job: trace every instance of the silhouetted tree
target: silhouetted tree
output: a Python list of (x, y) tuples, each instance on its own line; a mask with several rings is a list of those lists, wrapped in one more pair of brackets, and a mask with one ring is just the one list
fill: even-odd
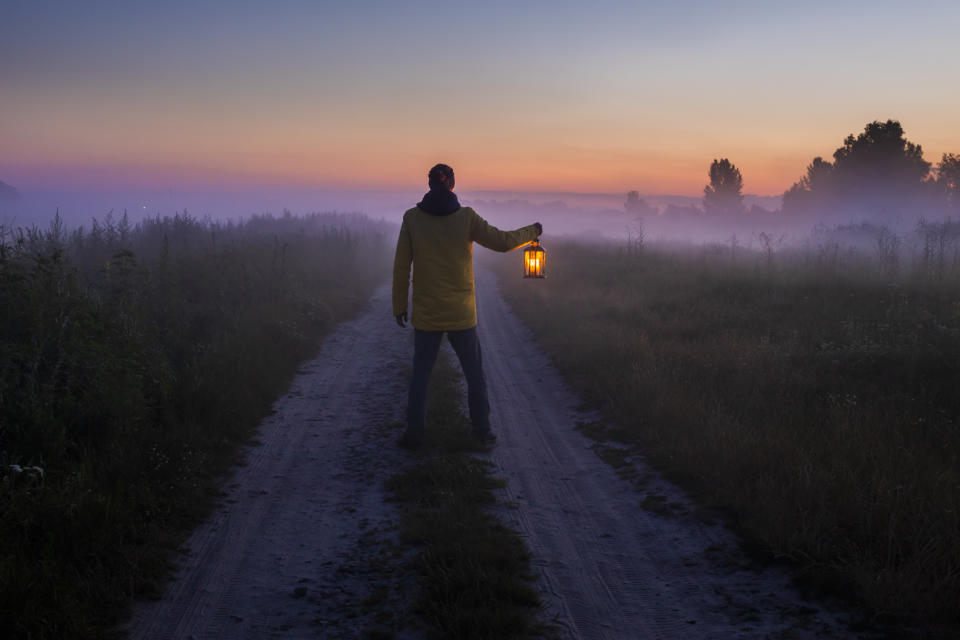
[(866, 125), (863, 132), (857, 136), (850, 134), (833, 154), (833, 164), (817, 157), (808, 167), (806, 175), (784, 194), (783, 211), (789, 213), (839, 211), (890, 217), (910, 211), (921, 203), (925, 188), (924, 179), (929, 175), (930, 163), (923, 160), (922, 147), (904, 139), (904, 130), (898, 121), (889, 120), (885, 122), (875, 121)]
[(741, 173), (728, 159), (724, 158), (719, 160), (714, 159), (709, 170), (710, 184), (704, 188), (704, 208), (707, 213), (738, 213), (743, 211), (743, 200), (742, 191), (743, 181)]
[(643, 199), (639, 197), (639, 192), (634, 190), (627, 193), (627, 198), (624, 207), (628, 213), (638, 217), (656, 214), (656, 210), (652, 207)]
[[(855, 138), (852, 134), (845, 139), (844, 146), (836, 150), (834, 154), (835, 167), (839, 175), (846, 178), (857, 177), (868, 179), (885, 178), (896, 183), (900, 186), (911, 187), (919, 184), (929, 172), (930, 164), (923, 159), (921, 146), (907, 141), (904, 137), (904, 131), (899, 121), (889, 120), (885, 123), (874, 121), (866, 126), (863, 133)], [(847, 189), (852, 189), (854, 185), (846, 184)]]
[(945, 207), (949, 214), (960, 214), (960, 154), (944, 154), (937, 166), (937, 175), (936, 184), (940, 189)]
[(833, 171), (834, 166), (831, 162), (825, 161), (820, 157), (816, 157), (807, 168), (807, 173), (801, 180), (802, 187), (811, 191), (818, 191), (828, 187), (829, 181)]
[(832, 163), (822, 160), (824, 158), (817, 156), (807, 168), (806, 175), (783, 194), (783, 210), (787, 212), (805, 212), (819, 208), (818, 203), (828, 198), (830, 190), (829, 181), (834, 167)]

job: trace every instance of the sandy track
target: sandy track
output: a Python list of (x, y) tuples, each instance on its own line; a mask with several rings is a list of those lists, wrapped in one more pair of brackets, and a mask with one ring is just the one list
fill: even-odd
[[(318, 357), (306, 365), (258, 431), (259, 443), (245, 451), (246, 463), (230, 478), (222, 504), (190, 538), (178, 572), (161, 601), (139, 605), (128, 627), (135, 639), (358, 638), (370, 624), (356, 609), (374, 585), (392, 581), (390, 593), (412, 596), (414, 578), (394, 568), (372, 568), (369, 556), (394, 527), (393, 505), (384, 501), (383, 480), (410, 459), (393, 444), (397, 433), (382, 428), (402, 416), (412, 346), (409, 332), (400, 332), (390, 317), (389, 288), (377, 289), (366, 312), (328, 336)], [(641, 493), (596, 456), (591, 442), (574, 429), (577, 421), (594, 418), (577, 412), (578, 402), (499, 295), (493, 275), (478, 272), (478, 305), (485, 366), (490, 386), (493, 425), (501, 441), (490, 456), (508, 483), (501, 498), (517, 507), (498, 511), (523, 534), (532, 552), (546, 606), (545, 618), (553, 620), (565, 637), (594, 639), (703, 638), (837, 638), (846, 636), (834, 615), (801, 599), (787, 587), (787, 577), (778, 571), (756, 572), (736, 551), (736, 540), (720, 526), (708, 526), (692, 515), (693, 507), (681, 492), (636, 461), (639, 473), (650, 477)], [(658, 515), (641, 506), (648, 494), (670, 503), (673, 516)], [(404, 602), (381, 604), (403, 610)]]
[[(621, 477), (592, 450), (593, 442), (574, 429), (577, 422), (597, 418), (577, 412), (578, 399), (565, 388), (561, 378), (499, 294), (495, 276), (483, 270), (478, 275), (478, 314), (492, 408), (492, 422), (500, 440), (491, 457), (508, 482), (503, 498), (519, 507), (501, 512), (523, 534), (533, 554), (549, 614), (567, 637), (592, 639), (771, 638), (849, 637), (835, 614), (801, 599), (789, 586), (787, 575), (777, 570), (756, 571), (739, 553), (735, 538), (719, 525), (707, 525), (693, 515), (695, 508), (683, 493), (645, 467), (642, 460), (633, 461), (636, 474), (648, 478), (642, 491)], [(659, 515), (641, 505), (651, 495), (656, 504), (670, 504), (669, 515)]]
[(371, 532), (391, 529), (394, 505), (384, 502), (383, 482), (406, 458), (393, 446), (384, 447), (384, 426), (399, 417), (404, 399), (410, 344), (391, 322), (388, 287), (381, 287), (373, 296), (369, 309), (354, 321), (342, 325), (326, 339), (318, 357), (306, 364), (258, 431), (259, 444), (246, 450), (244, 465), (230, 478), (222, 504), (190, 538), (177, 575), (161, 601), (138, 605), (129, 626), (132, 639), (357, 638), (368, 621), (356, 616), (356, 608), (373, 581), (369, 565), (359, 555), (369, 545)]

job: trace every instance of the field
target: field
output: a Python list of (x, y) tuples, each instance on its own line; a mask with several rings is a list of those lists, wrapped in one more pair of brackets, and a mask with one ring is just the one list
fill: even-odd
[[(591, 436), (625, 442), (735, 526), (758, 557), (792, 564), (801, 583), (852, 597), (880, 620), (899, 620), (914, 628), (956, 628), (960, 583), (960, 394), (960, 268), (952, 226), (926, 226), (915, 250), (883, 232), (865, 244), (818, 239), (790, 249), (762, 236), (752, 249), (736, 244), (697, 246), (547, 242), (549, 278), (537, 281), (519, 279), (519, 256), (495, 256), (504, 294), (587, 405), (602, 408), (605, 422), (582, 426)], [(138, 223), (109, 219), (85, 231), (0, 229), (0, 539), (7, 551), (0, 561), (0, 634), (24, 638), (109, 636), (135, 597), (158, 596), (178, 547), (213, 505), (222, 476), (292, 376), (335, 325), (358, 312), (388, 272), (394, 229), (359, 216), (256, 217), (241, 223), (202, 222), (185, 214)], [(428, 457), (396, 474), (388, 485), (403, 513), (401, 538), (423, 548), (418, 558), (421, 591), (412, 604), (436, 635), (535, 635), (538, 594), (530, 589), (530, 563), (519, 538), (482, 510), (503, 484), (486, 473), (489, 466), (463, 454), (465, 426), (450, 388), (436, 387)], [(580, 493), (555, 463), (516, 458), (536, 449), (521, 425), (531, 413), (550, 426), (551, 443), (594, 456), (558, 430), (574, 435), (566, 409), (554, 412), (556, 386), (539, 390), (513, 369), (526, 329), (505, 329), (503, 304), (486, 288), (481, 294), (493, 403), (509, 425), (491, 458), (512, 474), (513, 489), (531, 481)], [(384, 297), (375, 323), (350, 345), (366, 344), (362, 386), (384, 380), (375, 370), (403, 371), (409, 354), (383, 350), (405, 335), (391, 322)], [(564, 500), (518, 502), (512, 508), (577, 518), (583, 530), (590, 510), (556, 509)], [(395, 380), (388, 390), (387, 414), (403, 404)], [(630, 530), (639, 508), (611, 517)], [(460, 604), (481, 600), (497, 617)], [(631, 544), (629, 532), (619, 533), (614, 546)]]
[(66, 231), (57, 219), (49, 229), (0, 229), (0, 543), (0, 636), (14, 638), (102, 638), (120, 620), (133, 596), (157, 595), (178, 544), (212, 504), (219, 479), (300, 364), (315, 353), (322, 337), (339, 322), (358, 311), (388, 268), (384, 226), (356, 215), (261, 216), (237, 224), (202, 221), (185, 214), (134, 224), (110, 218), (84, 230)]
[[(430, 402), (426, 427), (426, 455), (418, 456), (417, 464), (389, 478), (386, 486), (401, 508), (401, 541), (420, 550), (414, 563), (420, 588), (413, 605), (430, 638), (499, 639), (546, 638), (550, 630), (536, 619), (541, 603), (539, 594), (531, 585), (530, 555), (522, 538), (489, 511), (497, 501), (494, 491), (505, 483), (493, 475), (492, 464), (482, 456), (483, 450), (469, 435), (470, 425), (461, 407), (462, 376), (447, 353), (443, 355), (431, 381)], [(395, 432), (401, 431), (404, 425), (396, 425)]]
[(960, 277), (950, 243), (927, 243), (908, 257), (898, 244), (884, 238), (862, 250), (831, 242), (787, 250), (769, 242), (758, 251), (731, 244), (691, 247), (632, 244), (614, 247), (547, 241), (548, 279), (536, 281), (519, 278), (519, 260), (497, 262), (504, 294), (566, 378), (590, 405), (601, 408), (608, 426), (592, 428), (592, 434), (634, 445), (700, 500), (723, 511), (759, 555), (792, 563), (801, 581), (853, 597), (880, 618), (898, 618), (921, 624), (956, 624), (960, 589), (960, 347)]

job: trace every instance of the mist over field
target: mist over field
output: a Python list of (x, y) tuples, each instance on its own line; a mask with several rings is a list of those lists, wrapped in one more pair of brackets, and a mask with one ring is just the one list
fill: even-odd
[[(641, 215), (625, 209), (627, 193), (600, 193), (596, 194), (457, 190), (462, 205), (472, 207), (493, 225), (506, 230), (537, 221), (544, 223), (546, 238), (562, 236), (592, 242), (625, 240), (642, 228), (648, 240), (665, 240), (692, 243), (729, 241), (734, 234), (747, 244), (755, 233), (777, 231), (788, 234), (793, 242), (806, 237), (817, 223), (856, 224), (870, 220), (868, 216), (826, 216), (820, 221), (805, 219), (790, 221), (779, 211), (783, 197), (745, 195), (744, 204), (752, 210), (734, 218), (712, 219), (695, 212), (703, 198), (679, 195), (640, 195), (651, 209)], [(102, 221), (110, 214), (117, 220), (126, 212), (131, 223), (186, 212), (195, 217), (224, 221), (245, 219), (253, 215), (322, 212), (361, 213), (399, 225), (404, 212), (421, 200), (425, 189), (389, 190), (293, 189), (275, 189), (168, 191), (119, 189), (115, 191), (21, 190), (17, 200), (0, 201), (0, 223), (7, 228), (47, 226), (57, 213), (69, 228), (88, 227), (94, 219)], [(904, 231), (912, 229), (917, 220), (902, 219), (896, 227)]]
[(415, 190), (403, 192), (291, 188), (244, 188), (166, 189), (103, 188), (82, 190), (38, 187), (33, 189), (19, 189), (20, 198), (0, 203), (0, 221), (10, 226), (45, 226), (57, 211), (68, 226), (89, 225), (93, 217), (102, 220), (110, 211), (117, 218), (126, 211), (131, 221), (135, 222), (148, 218), (169, 216), (186, 211), (192, 216), (220, 220), (235, 220), (268, 213), (278, 215), (287, 210), (299, 214), (324, 211), (365, 212), (371, 217), (399, 221), (404, 210), (423, 195)]
[[(640, 234), (645, 242), (665, 241), (684, 244), (733, 243), (747, 248), (762, 249), (760, 234), (775, 236), (778, 246), (795, 246), (811, 240), (812, 236), (841, 228), (836, 238), (847, 244), (872, 244), (875, 229), (857, 232), (854, 228), (874, 225), (878, 221), (868, 215), (849, 212), (827, 213), (817, 216), (790, 216), (781, 212), (782, 196), (744, 196), (745, 212), (732, 216), (708, 216), (699, 209), (703, 198), (679, 195), (641, 194), (648, 209), (640, 214), (626, 209), (627, 193), (598, 193), (594, 194), (457, 190), (462, 205), (472, 207), (496, 227), (510, 230), (539, 220), (545, 227), (545, 242), (560, 238), (593, 243), (619, 243), (635, 241)], [(90, 227), (95, 218), (99, 223), (110, 217), (116, 220), (126, 213), (130, 222), (185, 213), (200, 219), (239, 221), (257, 215), (282, 215), (286, 210), (296, 215), (318, 212), (360, 213), (398, 225), (404, 212), (421, 200), (424, 190), (251, 189), (243, 191), (225, 190), (185, 191), (22, 191), (19, 199), (0, 203), (0, 224), (7, 229), (36, 226), (44, 229), (58, 212), (67, 228)], [(897, 237), (912, 236), (919, 220), (940, 220), (943, 213), (933, 208), (880, 223)]]
[[(669, 638), (959, 638), (960, 634), (960, 149), (958, 2), (646, 2), (166, 2), (13, 0), (0, 9), (0, 550), (0, 638), (204, 637)], [(413, 438), (427, 327), (470, 336), (470, 353), (440, 351), (423, 438)], [(504, 232), (492, 234), (464, 206)]]
[[(219, 220), (237, 220), (261, 214), (281, 215), (285, 210), (297, 214), (320, 212), (361, 212), (373, 218), (399, 224), (405, 211), (418, 203), (426, 189), (418, 187), (407, 190), (272, 189), (168, 191), (119, 189), (115, 191), (24, 190), (18, 200), (0, 204), (0, 223), (8, 227), (46, 226), (57, 212), (68, 227), (89, 226), (94, 218), (102, 221), (109, 213), (118, 219), (125, 211), (132, 222), (186, 212), (195, 217)], [(462, 205), (472, 207), (492, 224), (503, 229), (512, 229), (536, 220), (544, 223), (548, 237), (568, 236), (590, 241), (621, 240), (642, 221), (625, 209), (626, 193), (600, 193), (596, 194), (458, 190)], [(656, 235), (695, 242), (712, 238), (694, 223), (675, 225), (657, 224), (661, 216), (656, 212), (642, 219), (648, 225), (662, 230)], [(646, 195), (645, 200), (662, 211), (670, 207), (694, 207), (700, 203), (700, 198), (686, 195)], [(772, 209), (779, 208), (780, 197), (745, 196), (745, 202)], [(732, 225), (730, 229), (719, 229), (714, 235), (725, 237), (742, 230)]]
[[(510, 230), (539, 220), (549, 238), (565, 237), (591, 242), (628, 242), (669, 241), (689, 244), (726, 243), (769, 251), (772, 243), (788, 247), (833, 234), (838, 242), (870, 245), (880, 236), (897, 238), (899, 243), (933, 221), (949, 225), (952, 216), (960, 215), (960, 155), (946, 152), (938, 161), (924, 159), (922, 147), (907, 138), (898, 120), (868, 122), (862, 133), (848, 135), (828, 160), (815, 156), (797, 181), (780, 195), (760, 196), (744, 193), (745, 178), (740, 168), (728, 158), (713, 159), (704, 178), (703, 197), (638, 192), (574, 192), (471, 190), (472, 175), (462, 176), (456, 193), (462, 205), (472, 207), (495, 226)], [(355, 212), (398, 225), (404, 212), (420, 201), (425, 189), (422, 184), (403, 189), (343, 189), (312, 187), (216, 187), (166, 190), (122, 188), (57, 189), (38, 187), (22, 189), (3, 183), (0, 192), (0, 223), (5, 228), (43, 226), (56, 215), (70, 228), (90, 225), (92, 221), (125, 216), (132, 223), (184, 213), (203, 220), (238, 221), (257, 215), (303, 214), (321, 212)]]

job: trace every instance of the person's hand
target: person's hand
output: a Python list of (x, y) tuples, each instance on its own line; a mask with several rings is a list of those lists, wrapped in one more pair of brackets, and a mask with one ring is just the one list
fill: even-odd
[(543, 232), (543, 228), (540, 222), (535, 222), (533, 226), (536, 228), (537, 236), (539, 237)]
[(402, 313), (395, 316), (397, 324), (402, 328), (405, 328), (406, 324), (408, 320), (408, 315), (407, 311)]

